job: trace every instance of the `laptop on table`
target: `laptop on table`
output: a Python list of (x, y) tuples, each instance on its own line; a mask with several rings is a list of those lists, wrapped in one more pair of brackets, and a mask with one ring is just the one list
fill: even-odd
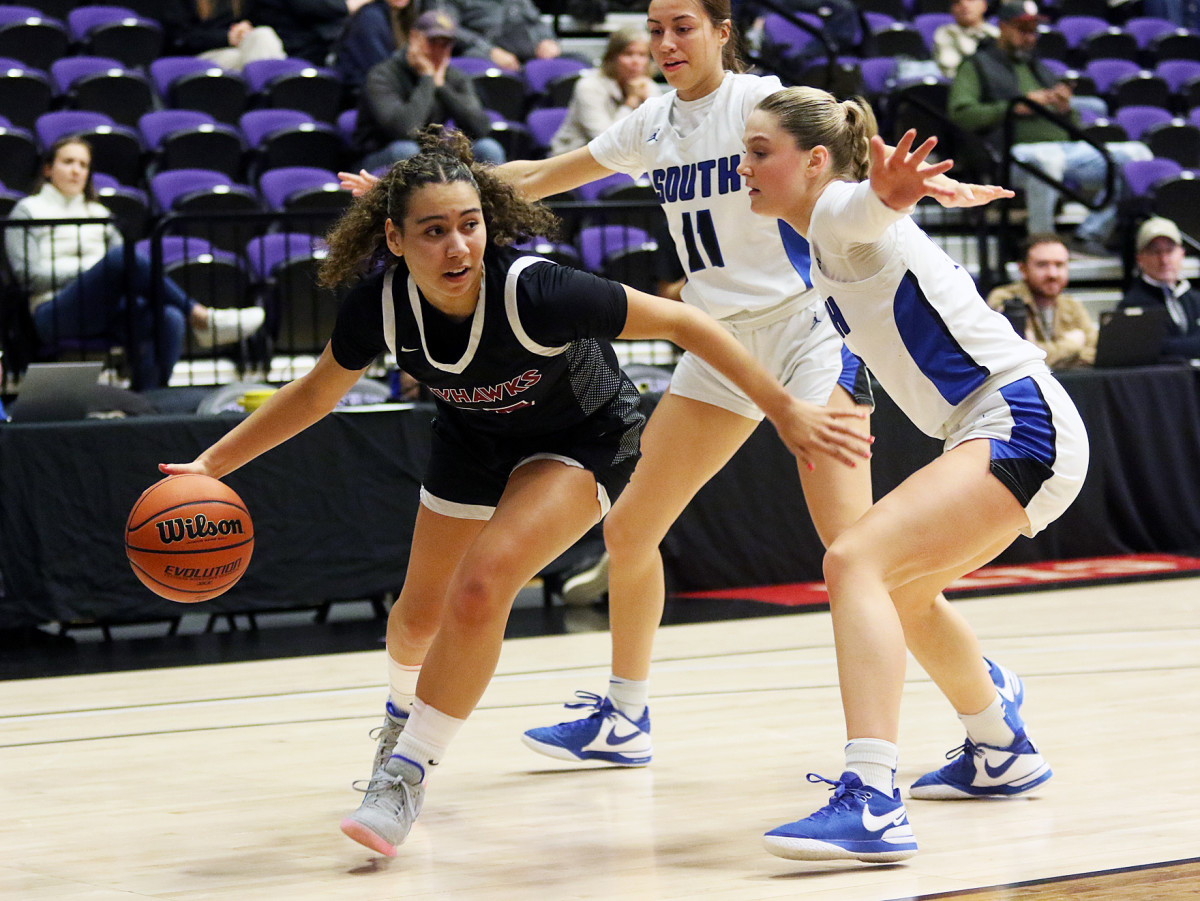
[(1166, 333), (1168, 312), (1165, 307), (1152, 306), (1148, 307), (1129, 307), (1101, 313), (1095, 361), (1095, 368), (1111, 368), (1150, 365), (1159, 362), (1162, 342)]
[(30, 364), (20, 382), (20, 389), (10, 409), (11, 421), (17, 423), (66, 421), (85, 419), (90, 405), (95, 399), (95, 391), (104, 366), (100, 361)]

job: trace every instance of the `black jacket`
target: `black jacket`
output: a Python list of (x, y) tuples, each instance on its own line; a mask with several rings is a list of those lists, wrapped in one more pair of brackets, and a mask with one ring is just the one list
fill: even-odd
[(420, 75), (407, 63), (407, 49), (398, 51), (369, 70), (360, 100), (354, 142), (361, 154), (374, 151), (398, 139), (413, 138), (420, 129), (429, 124), (445, 124), (448, 119), (453, 119), (455, 126), (468, 137), (474, 139), (486, 135), (490, 128), (490, 121), (468, 76), (453, 66), (447, 68), (444, 85), (437, 87), (431, 76)]
[[(1175, 320), (1168, 316), (1168, 328), (1160, 352), (1160, 357), (1176, 359), (1181, 358), (1200, 359), (1200, 292), (1192, 286), (1177, 296), (1185, 313), (1186, 327), (1181, 329)], [(1149, 283), (1139, 275), (1130, 286), (1120, 303), (1119, 307), (1166, 307), (1165, 289)]]

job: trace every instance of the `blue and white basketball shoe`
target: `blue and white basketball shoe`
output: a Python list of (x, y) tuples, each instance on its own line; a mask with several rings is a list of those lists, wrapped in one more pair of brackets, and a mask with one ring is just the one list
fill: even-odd
[(636, 768), (651, 763), (653, 749), (650, 734), (650, 720), (648, 710), (635, 722), (614, 706), (610, 699), (590, 692), (578, 691), (575, 696), (582, 700), (564, 704), (569, 709), (590, 708), (592, 712), (581, 719), (560, 723), (553, 726), (530, 729), (522, 735), (522, 742), (534, 751), (560, 760), (579, 761), (599, 761)]
[(950, 763), (917, 779), (909, 789), (910, 797), (923, 800), (955, 800), (986, 797), (1008, 797), (1029, 792), (1052, 777), (1052, 771), (1027, 735), (1019, 709), (1024, 699), (1024, 688), (1020, 678), (1006, 668), (987, 659), (990, 674), (1001, 698), (1006, 720), (1014, 733), (1014, 740), (1009, 746), (1001, 748), (975, 743), (969, 738), (946, 755)]
[(871, 863), (892, 863), (908, 859), (917, 853), (917, 844), (898, 790), (891, 796), (863, 783), (855, 773), (844, 772), (836, 783), (811, 772), (806, 778), (811, 782), (825, 782), (834, 788), (828, 804), (804, 819), (781, 826), (766, 833), (763, 839), (766, 849), (777, 856), (794, 860), (830, 860), (853, 859)]

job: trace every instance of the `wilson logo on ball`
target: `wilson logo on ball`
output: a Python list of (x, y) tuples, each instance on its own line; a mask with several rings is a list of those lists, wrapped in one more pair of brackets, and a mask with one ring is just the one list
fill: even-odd
[(238, 519), (229, 519), (210, 521), (202, 514), (198, 514), (193, 518), (176, 517), (155, 522), (161, 543), (165, 545), (180, 541), (212, 537), (244, 534), (243, 522)]

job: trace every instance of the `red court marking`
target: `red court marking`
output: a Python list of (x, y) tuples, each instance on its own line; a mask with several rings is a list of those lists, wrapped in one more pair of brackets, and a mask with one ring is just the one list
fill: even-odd
[[(946, 591), (946, 595), (966, 594), (1111, 581), (1128, 581), (1200, 571), (1200, 558), (1162, 554), (1136, 554), (1123, 556), (1056, 561), (1009, 566), (987, 566), (955, 581)], [(828, 604), (828, 596), (823, 581), (777, 585), (676, 593), (675, 598), (710, 598), (757, 601), (785, 606), (810, 606)]]

